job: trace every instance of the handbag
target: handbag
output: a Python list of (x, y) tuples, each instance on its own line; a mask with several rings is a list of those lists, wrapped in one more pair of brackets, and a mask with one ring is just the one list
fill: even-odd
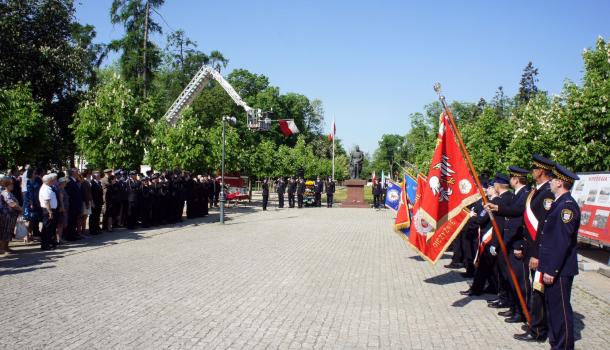
[(19, 239), (23, 239), (27, 236), (28, 232), (28, 229), (27, 224), (23, 216), (19, 216), (16, 222), (15, 233), (15, 238), (19, 240)]

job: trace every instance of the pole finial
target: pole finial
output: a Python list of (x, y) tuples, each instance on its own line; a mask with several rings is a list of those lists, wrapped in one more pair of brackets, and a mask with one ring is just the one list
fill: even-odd
[(434, 91), (438, 94), (440, 95), (441, 93), (441, 84), (438, 82), (436, 82), (433, 87)]

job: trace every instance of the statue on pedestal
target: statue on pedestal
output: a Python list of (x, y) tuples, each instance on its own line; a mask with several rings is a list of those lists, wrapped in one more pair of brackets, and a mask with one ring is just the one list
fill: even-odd
[(364, 153), (360, 150), (358, 145), (357, 144), (350, 154), (350, 166), (349, 164), (350, 172), (350, 178), (353, 179), (359, 179), (361, 171), (362, 171), (362, 166), (364, 159)]

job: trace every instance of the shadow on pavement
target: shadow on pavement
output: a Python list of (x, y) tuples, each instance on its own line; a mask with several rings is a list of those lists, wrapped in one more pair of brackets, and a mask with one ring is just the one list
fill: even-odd
[(575, 340), (579, 340), (582, 338), (581, 333), (584, 328), (585, 328), (585, 324), (583, 320), (585, 319), (585, 316), (577, 312), (574, 312), (574, 336)]
[(464, 281), (464, 279), (458, 272), (452, 271), (451, 271), (446, 272), (446, 273), (429, 278), (424, 280), (425, 283), (428, 283), (440, 285), (445, 285)]

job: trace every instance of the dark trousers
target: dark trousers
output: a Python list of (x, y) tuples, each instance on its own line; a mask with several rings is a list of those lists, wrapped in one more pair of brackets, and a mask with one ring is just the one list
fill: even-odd
[(278, 206), (279, 208), (283, 208), (284, 206), (284, 194), (282, 193), (278, 193)]
[(91, 213), (89, 217), (89, 232), (93, 234), (101, 232), (100, 231), (100, 218), (102, 209), (101, 206), (96, 206), (91, 208)]
[(518, 313), (522, 315), (524, 314), (518, 296), (517, 291), (519, 289), (527, 307), (530, 298), (529, 296), (530, 292), (529, 269), (526, 263), (524, 258), (520, 259), (516, 258), (512, 252), (508, 254), (509, 256), (510, 263), (514, 273), (517, 280), (517, 285), (515, 286), (511, 281), (513, 300), (515, 301), (514, 310)]
[(330, 208), (331, 208), (333, 204), (333, 200), (334, 194), (330, 193), (331, 194), (327, 193), (327, 207)]
[(76, 224), (78, 216), (78, 211), (73, 210), (73, 208), (70, 208), (70, 209), (67, 213), (68, 216), (67, 225), (63, 234), (64, 239), (69, 240), (73, 240), (77, 239)]
[(315, 193), (314, 206), (319, 207), (321, 207), (321, 193)]
[(494, 285), (489, 287), (493, 289), (496, 285), (496, 283), (492, 281), (497, 281), (497, 277), (495, 274), (496, 257), (491, 255), (488, 250), (490, 248), (486, 247), (481, 256), (478, 267), (476, 269), (471, 289), (474, 293), (481, 294), (485, 289), (486, 283), (489, 282)]
[(140, 213), (139, 212), (138, 203), (136, 202), (128, 202), (128, 204), (126, 216), (126, 224), (127, 228), (132, 229), (137, 225), (138, 218)]
[[(546, 337), (548, 333), (548, 326), (546, 317), (545, 308), (544, 294), (532, 288), (531, 297), (529, 307), (530, 314), (531, 316), (530, 331), (534, 336), (539, 337)], [(534, 276), (535, 271), (530, 269), (531, 276)]]
[(292, 208), (296, 207), (295, 206), (295, 197), (294, 193), (289, 193), (288, 196), (289, 207)]
[(263, 210), (267, 210), (268, 201), (269, 195), (267, 194), (268, 195), (263, 195), (262, 200), (262, 202)]
[(298, 204), (298, 208), (303, 208), (303, 204), (304, 198), (303, 194), (298, 194), (297, 197)]
[(548, 322), (548, 333), (551, 349), (574, 349), (574, 336), (573, 313), (570, 300), (571, 298), (571, 290), (574, 276), (564, 277), (557, 277), (552, 285), (545, 285), (545, 290), (544, 294), (546, 311)]
[(53, 211), (53, 219), (50, 218), (49, 213), (47, 209), (43, 209), (43, 227), (41, 233), (41, 249), (49, 249), (57, 244), (54, 239), (56, 231), (58, 211), (55, 208)]
[(374, 202), (374, 206), (375, 208), (379, 208), (381, 205), (381, 196), (379, 195), (375, 195), (373, 196)]
[(512, 289), (512, 283), (509, 271), (502, 251), (498, 248), (497, 264), (498, 274), (498, 285), (499, 289), (498, 294), (499, 299), (510, 307), (510, 309), (514, 311), (514, 307), (515, 301), (513, 298)]

